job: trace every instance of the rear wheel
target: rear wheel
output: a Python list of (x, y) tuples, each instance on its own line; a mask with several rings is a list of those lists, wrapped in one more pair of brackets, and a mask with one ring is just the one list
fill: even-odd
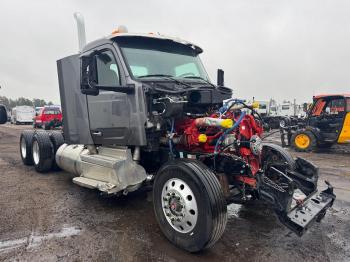
[(61, 170), (60, 169), (57, 164), (55, 160), (55, 156), (57, 151), (60, 146), (64, 144), (64, 140), (63, 136), (61, 132), (54, 131), (50, 133), (50, 138), (53, 148), (53, 169), (57, 170)]
[(33, 165), (32, 150), (32, 144), (34, 133), (34, 131), (30, 130), (26, 130), (21, 133), (20, 140), (20, 153), (22, 161), (25, 165)]
[(315, 149), (317, 144), (316, 138), (313, 133), (307, 130), (301, 130), (294, 133), (291, 138), (291, 144), (293, 148), (297, 151), (302, 152), (309, 152)]
[(153, 194), (154, 210), (161, 230), (170, 241), (177, 246), (190, 252), (196, 252), (211, 246), (219, 239), (224, 232), (227, 220), (227, 208), (225, 199), (219, 181), (209, 168), (199, 161), (198, 160), (174, 160), (167, 163), (161, 168), (155, 178)]
[(46, 132), (38, 132), (34, 135), (33, 140), (32, 147), (32, 151), (34, 166), (36, 170), (37, 171), (42, 173), (47, 172), (52, 168), (54, 157), (53, 145), (52, 145), (49, 134)]

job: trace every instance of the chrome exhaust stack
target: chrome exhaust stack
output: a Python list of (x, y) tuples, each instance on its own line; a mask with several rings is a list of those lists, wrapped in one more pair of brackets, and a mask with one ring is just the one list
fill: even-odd
[(85, 25), (84, 19), (83, 15), (77, 12), (75, 12), (74, 15), (75, 21), (76, 19), (78, 34), (79, 52), (81, 53), (83, 48), (86, 44), (86, 40)]

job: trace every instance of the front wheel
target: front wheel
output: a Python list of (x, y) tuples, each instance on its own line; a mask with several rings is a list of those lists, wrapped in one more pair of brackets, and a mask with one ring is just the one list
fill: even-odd
[(185, 159), (168, 161), (157, 173), (154, 183), (153, 199), (155, 214), (160, 227), (167, 239), (177, 246), (190, 252), (196, 252), (209, 247), (219, 240), (225, 229), (227, 220), (227, 208), (225, 198), (219, 182), (217, 178), (209, 168), (199, 161)]
[(293, 148), (297, 151), (302, 152), (308, 152), (312, 151), (316, 148), (317, 142), (315, 135), (310, 131), (306, 130), (299, 130), (293, 134), (291, 138), (291, 144)]

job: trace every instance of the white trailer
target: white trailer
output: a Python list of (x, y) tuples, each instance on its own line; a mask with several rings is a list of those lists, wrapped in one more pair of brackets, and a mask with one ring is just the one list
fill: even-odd
[(11, 118), (11, 123), (14, 124), (31, 124), (33, 123), (33, 119), (35, 116), (35, 110), (33, 107), (29, 106), (18, 106), (12, 109)]

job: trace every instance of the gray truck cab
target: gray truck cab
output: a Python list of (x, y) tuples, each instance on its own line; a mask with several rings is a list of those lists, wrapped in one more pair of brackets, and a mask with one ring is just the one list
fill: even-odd
[[(166, 78), (167, 75), (181, 75), (182, 71), (190, 77), (201, 78), (208, 82), (208, 77), (198, 56), (203, 51), (198, 46), (182, 40), (151, 34), (138, 34), (120, 33), (87, 44), (82, 50), (80, 54), (64, 58), (58, 61), (58, 70), (60, 82), (60, 90), (63, 112), (65, 140), (72, 143), (85, 144), (145, 146), (147, 142), (145, 128), (147, 124), (147, 106), (145, 94), (148, 89), (147, 85), (153, 85), (155, 78), (165, 86), (174, 80)], [(218, 101), (223, 98), (229, 98), (232, 90), (224, 90), (215, 97)], [(167, 86), (169, 92), (174, 91)], [(191, 83), (184, 83), (190, 87)], [(72, 86), (73, 81), (76, 85)]]

